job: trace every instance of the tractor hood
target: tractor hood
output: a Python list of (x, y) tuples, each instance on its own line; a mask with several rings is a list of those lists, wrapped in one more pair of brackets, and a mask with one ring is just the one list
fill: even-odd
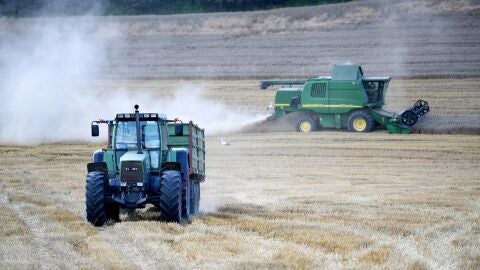
[(139, 154), (136, 150), (130, 150), (120, 157), (120, 178), (122, 182), (132, 183), (145, 182), (149, 173), (150, 165), (150, 161), (148, 151), (143, 151), (145, 152)]
[(143, 163), (147, 158), (148, 152), (146, 152), (146, 151), (140, 154), (138, 154), (136, 150), (130, 150), (120, 157), (120, 162), (129, 161), (138, 161)]

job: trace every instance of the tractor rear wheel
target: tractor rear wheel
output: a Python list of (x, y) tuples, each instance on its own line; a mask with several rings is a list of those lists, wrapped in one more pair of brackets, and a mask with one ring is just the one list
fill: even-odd
[(182, 185), (181, 176), (180, 172), (171, 170), (166, 170), (162, 175), (160, 185), (160, 201), (159, 206), (161, 214), (162, 219), (169, 222), (176, 222), (181, 223), (182, 219)]
[(86, 207), (87, 219), (92, 225), (97, 226), (102, 226), (106, 222), (107, 218), (105, 209), (104, 196), (104, 185), (105, 173), (103, 172), (93, 171), (95, 172), (89, 172), (86, 177)]
[(350, 114), (350, 115), (348, 119), (348, 130), (352, 132), (364, 132), (362, 133), (370, 132), (372, 129), (374, 122), (372, 118), (367, 112), (363, 111), (355, 111)]
[(307, 115), (303, 115), (297, 120), (296, 127), (296, 131), (299, 132), (309, 132), (314, 131), (318, 128), (318, 124), (315, 118), (311, 115), (305, 114)]

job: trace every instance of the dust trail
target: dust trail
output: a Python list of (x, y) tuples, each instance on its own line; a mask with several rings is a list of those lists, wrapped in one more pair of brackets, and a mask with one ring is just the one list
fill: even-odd
[[(480, 116), (462, 115), (441, 115), (427, 114), (424, 118), (419, 120), (412, 128), (413, 133), (430, 134), (452, 134), (475, 135), (480, 135)], [(240, 129), (239, 132), (244, 133), (254, 133), (277, 132), (290, 132), (295, 131), (295, 127), (296, 121), (299, 117), (297, 113), (290, 113), (292, 114), (270, 121), (264, 120), (255, 122)], [(334, 129), (328, 129), (332, 131), (339, 131)], [(321, 132), (322, 128), (319, 129)]]
[(98, 92), (93, 85), (100, 77), (101, 68), (106, 67), (107, 45), (98, 38), (99, 18), (85, 16), (68, 18), (12, 19), (0, 19), (0, 71), (3, 75), (0, 81), (0, 92), (2, 107), (0, 118), (0, 143), (31, 144), (62, 141), (89, 140), (89, 122), (100, 117), (109, 119), (119, 112), (132, 112), (132, 103), (139, 103), (144, 111), (167, 113), (169, 117), (180, 117), (187, 121), (192, 119), (206, 129), (209, 134), (215, 134), (231, 132), (252, 121), (256, 121), (257, 116), (245, 112), (235, 111), (221, 104), (204, 99), (201, 95), (202, 89), (189, 86), (178, 89), (178, 93), (172, 101), (137, 92), (133, 95), (125, 91)]
[[(202, 96), (205, 90), (202, 87), (186, 84), (177, 88), (173, 97), (164, 98), (152, 95), (125, 92), (119, 93), (112, 93), (109, 98), (111, 104), (119, 104), (118, 108), (128, 112), (132, 111), (130, 99), (131, 101), (140, 105), (140, 110), (147, 112), (156, 112), (165, 113), (170, 120), (177, 117), (183, 121), (187, 121), (191, 120), (206, 130), (206, 134), (211, 135), (215, 135), (226, 134), (235, 132), (243, 127), (266, 117), (265, 115), (250, 112), (246, 109), (236, 108), (232, 108), (222, 103), (207, 99)], [(114, 116), (111, 114), (104, 117)]]
[(279, 118), (272, 120), (268, 120), (265, 118), (254, 123), (245, 126), (238, 132), (245, 133), (257, 133), (278, 132), (282, 132), (295, 131), (296, 127), (296, 122), (301, 113), (291, 113)]

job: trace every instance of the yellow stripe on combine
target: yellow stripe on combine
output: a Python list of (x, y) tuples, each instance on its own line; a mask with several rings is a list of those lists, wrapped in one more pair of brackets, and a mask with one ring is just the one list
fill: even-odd
[[(345, 104), (337, 104), (333, 105), (325, 104), (304, 104), (300, 106), (302, 107), (311, 108), (319, 107), (317, 108), (326, 107), (337, 107), (354, 108), (361, 108), (363, 107), (359, 105)], [(290, 104), (285, 104), (277, 103), (273, 105), (277, 107), (281, 107), (290, 106)]]
[(357, 108), (362, 108), (362, 106), (349, 104), (337, 104), (333, 105), (325, 104), (303, 104), (302, 107), (310, 108), (313, 107), (334, 107)]

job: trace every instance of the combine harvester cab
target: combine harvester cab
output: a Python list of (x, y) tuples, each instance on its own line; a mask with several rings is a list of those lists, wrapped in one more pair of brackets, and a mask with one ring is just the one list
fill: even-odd
[(114, 120), (101, 120), (92, 122), (92, 136), (99, 136), (99, 124), (108, 124), (108, 144), (106, 148), (94, 152), (92, 162), (87, 165), (88, 173), (86, 177), (86, 206), (87, 220), (95, 226), (101, 226), (108, 220), (119, 221), (119, 209), (131, 209), (142, 208), (151, 203), (160, 210), (162, 220), (181, 223), (184, 219), (188, 222), (191, 216), (199, 213), (200, 189), (200, 183), (205, 180), (205, 155), (204, 130), (191, 122), (186, 123), (176, 120), (167, 120), (164, 115), (156, 113), (140, 113), (136, 104), (135, 112), (118, 114)]
[(331, 76), (322, 76), (306, 80), (265, 80), (260, 82), (260, 89), (266, 89), (274, 84), (283, 86), (276, 93), (274, 104), (274, 114), (267, 119), (272, 120), (293, 113), (297, 113), (296, 130), (300, 132), (308, 132), (323, 128), (334, 128), (338, 129), (345, 128), (353, 132), (369, 132), (376, 126), (384, 127), (391, 133), (399, 134), (410, 133), (413, 125), (429, 111), (428, 101), (419, 100), (410, 108), (398, 114), (383, 110), (387, 88), (391, 77), (365, 77), (360, 65), (335, 65)]

